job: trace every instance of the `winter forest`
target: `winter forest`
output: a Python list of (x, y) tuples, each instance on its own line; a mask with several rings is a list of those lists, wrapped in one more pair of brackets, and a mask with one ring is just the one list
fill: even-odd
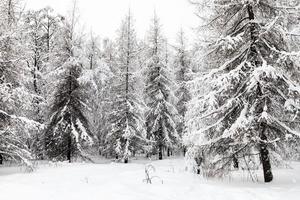
[(300, 191), (300, 0), (186, 0), (187, 4), (192, 5), (199, 22), (197, 27), (193, 27), (196, 38), (189, 38), (184, 29), (178, 30), (176, 42), (170, 42), (164, 34), (164, 25), (155, 9), (144, 38), (138, 38), (135, 23), (135, 13), (129, 8), (116, 31), (117, 37), (105, 38), (80, 28), (80, 10), (74, 0), (67, 15), (61, 15), (50, 7), (34, 10), (26, 8), (24, 1), (16, 0), (0, 0), (0, 199), (53, 199), (135, 199), (208, 199), (298, 199)]

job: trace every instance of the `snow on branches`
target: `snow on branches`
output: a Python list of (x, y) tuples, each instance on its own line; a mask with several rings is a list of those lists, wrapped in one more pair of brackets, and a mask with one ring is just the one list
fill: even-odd
[[(212, 70), (207, 74), (191, 83), (197, 90), (202, 82), (210, 85), (210, 91), (201, 95), (197, 95), (192, 98), (187, 115), (188, 130), (184, 140), (189, 147), (189, 156), (195, 159), (201, 157), (203, 161), (203, 169), (207, 170), (207, 175), (214, 176), (222, 176), (228, 173), (231, 169), (240, 167), (249, 168), (251, 162), (253, 166), (259, 166), (259, 156), (263, 166), (266, 183), (272, 180), (271, 167), (270, 162), (277, 164), (279, 155), (284, 159), (290, 149), (281, 148), (290, 142), (299, 141), (299, 124), (295, 123), (299, 117), (299, 86), (295, 78), (299, 72), (297, 68), (297, 62), (293, 62), (296, 54), (289, 52), (289, 41), (284, 32), (287, 28), (286, 23), (292, 23), (288, 17), (290, 13), (276, 6), (281, 2), (273, 3), (266, 1), (215, 1), (210, 4), (214, 5), (215, 15), (204, 28), (215, 31), (221, 39), (217, 39), (206, 47), (208, 54), (202, 59), (203, 63), (209, 65)], [(271, 158), (276, 154), (276, 159)]]

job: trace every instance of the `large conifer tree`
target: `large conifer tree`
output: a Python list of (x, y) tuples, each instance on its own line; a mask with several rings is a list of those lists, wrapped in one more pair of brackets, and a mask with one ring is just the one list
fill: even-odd
[(270, 182), (273, 178), (271, 167), (272, 163), (276, 164), (280, 163), (291, 149), (285, 147), (285, 143), (299, 140), (299, 124), (295, 121), (299, 121), (299, 87), (295, 78), (297, 73), (296, 57), (290, 51), (287, 29), (293, 18), (292, 12), (295, 4), (286, 1), (250, 0), (245, 1), (233, 0), (226, 1), (219, 0), (215, 1), (203, 1), (198, 3), (200, 9), (211, 9), (205, 25), (201, 27), (207, 34), (205, 41), (210, 41), (203, 56), (203, 65), (213, 69), (200, 80), (209, 83), (211, 90), (202, 96), (195, 96), (190, 105), (188, 116), (188, 132), (186, 136), (186, 141), (189, 146), (189, 155), (198, 160), (201, 156), (204, 171), (209, 176), (222, 176), (227, 173), (233, 168), (242, 168), (252, 170), (262, 164), (265, 182)]
[(114, 151), (115, 155), (126, 163), (127, 163), (130, 156), (134, 155), (136, 151), (142, 150), (145, 143), (145, 128), (143, 114), (144, 105), (141, 97), (138, 92), (139, 85), (138, 68), (137, 61), (138, 49), (136, 37), (134, 28), (132, 14), (129, 12), (121, 26), (117, 43), (118, 51), (116, 61), (117, 59), (116, 65), (117, 67), (114, 74), (114, 79), (112, 89), (113, 94), (112, 98), (114, 98), (112, 108), (112, 112), (110, 116), (111, 125), (111, 129), (107, 136), (107, 147)]
[[(175, 93), (177, 100), (176, 107), (180, 116), (180, 121), (177, 126), (177, 130), (180, 137), (182, 137), (186, 129), (186, 124), (185, 120), (187, 109), (187, 105), (190, 99), (191, 99), (191, 95), (188, 87), (188, 83), (191, 79), (191, 60), (189, 55), (189, 51), (187, 49), (186, 39), (183, 30), (181, 30), (178, 35), (177, 39), (177, 43), (175, 49), (176, 49), (176, 53), (174, 63), (175, 76), (177, 85), (177, 89)], [(184, 154), (185, 152), (185, 146), (184, 148)]]
[(70, 163), (74, 157), (80, 157), (84, 159), (88, 159), (85, 153), (84, 149), (94, 143), (94, 138), (89, 129), (88, 122), (83, 113), (83, 109), (85, 96), (84, 96), (78, 81), (82, 70), (82, 65), (77, 57), (78, 43), (75, 32), (76, 18), (76, 7), (75, 3), (71, 14), (71, 18), (63, 20), (63, 26), (61, 30), (61, 47), (60, 54), (61, 66), (58, 66), (56, 70), (55, 77), (58, 78), (58, 84), (55, 86), (54, 97), (51, 102), (51, 109), (49, 115), (49, 120), (47, 128), (45, 132), (45, 153), (50, 159), (57, 160), (68, 160)]
[(153, 140), (153, 153), (158, 153), (158, 158), (163, 159), (163, 149), (174, 149), (178, 143), (179, 137), (176, 129), (177, 115), (177, 111), (174, 105), (174, 96), (171, 88), (172, 84), (171, 74), (165, 62), (165, 55), (163, 50), (165, 45), (164, 40), (161, 34), (161, 28), (156, 14), (153, 19), (150, 31), (148, 36), (149, 38), (149, 50), (148, 55), (149, 59), (146, 68), (146, 81), (145, 96), (148, 109), (146, 113), (147, 135), (148, 139)]

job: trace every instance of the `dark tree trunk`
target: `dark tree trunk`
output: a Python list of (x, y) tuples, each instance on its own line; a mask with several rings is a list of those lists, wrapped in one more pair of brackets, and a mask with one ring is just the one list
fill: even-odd
[(91, 55), (90, 58), (90, 68), (92, 71), (93, 67), (93, 55)]
[(239, 167), (239, 163), (237, 158), (235, 157), (237, 156), (233, 156), (233, 165), (235, 169), (238, 169)]
[[(271, 182), (273, 178), (272, 172), (271, 169), (271, 165), (269, 156), (269, 152), (267, 148), (267, 144), (264, 142), (267, 141), (267, 137), (265, 134), (266, 129), (266, 125), (263, 123), (261, 123), (258, 128), (259, 128), (258, 132), (259, 131), (261, 130), (260, 135), (260, 145), (259, 143), (260, 156), (263, 167), (264, 178), (265, 182)], [(261, 65), (261, 63), (258, 58), (258, 53), (256, 49), (256, 44), (258, 37), (258, 31), (256, 27), (255, 28), (255, 23), (252, 23), (250, 27), (251, 40), (252, 42), (250, 50), (251, 51), (250, 56), (251, 62), (255, 65), (253, 66), (257, 66)], [(250, 4), (249, 3), (247, 7), (249, 20), (255, 20), (255, 16), (252, 5)], [(257, 99), (262, 99), (263, 93), (259, 82), (257, 85)], [(263, 106), (260, 107), (259, 113), (263, 113)], [(261, 103), (263, 102), (262, 100)]]
[(171, 151), (169, 147), (167, 150), (167, 156), (170, 157), (171, 155)]
[[(71, 162), (71, 155), (72, 151), (71, 153), (72, 149), (71, 151), (72, 146), (72, 142), (71, 129), (68, 134), (68, 145), (67, 154), (67, 158), (70, 164)], [(73, 91), (72, 82), (72, 72), (70, 69), (69, 74), (69, 96), (70, 100), (72, 98), (71, 95)], [(70, 125), (72, 121), (72, 116), (70, 116), (69, 123)]]
[(3, 163), (3, 157), (0, 153), (0, 165), (4, 164)]
[(124, 161), (124, 163), (128, 163), (128, 158), (125, 158)]
[(38, 94), (37, 78), (37, 74), (36, 76), (37, 71), (36, 73), (37, 69), (35, 67), (33, 70), (33, 85), (35, 93)]
[(159, 160), (162, 160), (163, 158), (163, 149), (162, 145), (159, 145)]
[(67, 158), (69, 162), (70, 164), (71, 162), (71, 150), (72, 140), (71, 135), (69, 135), (68, 142), (67, 157)]
[(183, 147), (183, 154), (184, 158), (186, 154), (187, 149), (186, 151), (186, 147)]
[(267, 138), (265, 134), (265, 130), (266, 130), (265, 124), (261, 124), (260, 128), (262, 129), (261, 136), (260, 134), (260, 139), (261, 141), (259, 145), (260, 151), (260, 156), (263, 168), (264, 180), (266, 182), (271, 182), (273, 179), (273, 175), (271, 169), (271, 165), (269, 156), (269, 152), (267, 146), (268, 145), (264, 142), (268, 139)]
[[(263, 122), (261, 122), (258, 127), (260, 132), (259, 138), (260, 138), (259, 148), (260, 154), (260, 158), (262, 163), (264, 176), (264, 181), (267, 182), (271, 182), (273, 179), (273, 177), (271, 169), (271, 165), (270, 160), (269, 153), (266, 142), (267, 142), (266, 129), (267, 128), (265, 123)], [(262, 99), (263, 93), (260, 85), (258, 82), (257, 87), (257, 97), (261, 99)], [(264, 106), (261, 106), (259, 113), (262, 113), (264, 110)]]
[(200, 167), (203, 161), (203, 158), (200, 156), (199, 156), (195, 158), (195, 161), (197, 165), (197, 174), (200, 174)]

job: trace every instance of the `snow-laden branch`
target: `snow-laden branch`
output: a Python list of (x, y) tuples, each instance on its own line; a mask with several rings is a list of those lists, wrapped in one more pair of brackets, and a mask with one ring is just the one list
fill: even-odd
[(27, 127), (31, 127), (35, 129), (43, 129), (45, 128), (44, 124), (42, 124), (36, 121), (29, 119), (25, 117), (20, 117), (15, 115), (11, 115), (2, 110), (0, 110), (0, 114), (1, 114), (10, 119), (12, 119), (17, 120), (25, 124), (26, 124)]

